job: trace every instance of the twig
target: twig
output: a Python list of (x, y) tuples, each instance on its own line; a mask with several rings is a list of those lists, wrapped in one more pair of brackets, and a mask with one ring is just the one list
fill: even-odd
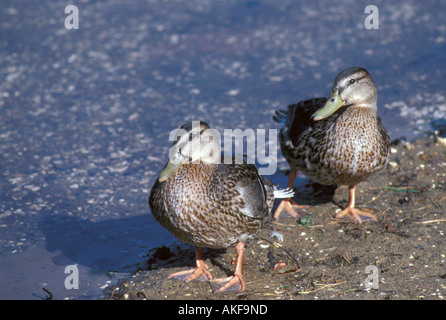
[(446, 219), (433, 219), (435, 220), (430, 220), (418, 222), (414, 222), (412, 223), (419, 224), (427, 224), (441, 222), (446, 222)]
[(339, 283), (328, 284), (324, 285), (321, 287), (311, 291), (303, 291), (297, 293), (299, 294), (310, 294), (318, 291), (324, 289), (329, 288), (340, 285), (341, 284), (347, 283), (347, 281), (337, 282)]
[(412, 188), (407, 187), (403, 188), (384, 187), (383, 187), (381, 188), (384, 190), (400, 192), (407, 192), (418, 193), (422, 193), (423, 191), (422, 189)]
[(336, 249), (338, 252), (351, 267), (352, 264), (352, 261), (349, 256), (348, 253), (336, 247)]
[(48, 296), (45, 297), (45, 300), (51, 300), (53, 299), (53, 295), (48, 289), (44, 288), (41, 289), (46, 292), (47, 294), (48, 292)]
[(388, 206), (387, 208), (380, 212), (375, 215), (384, 215), (387, 211), (391, 210), (390, 206), (389, 208)]
[(365, 205), (369, 204), (374, 201), (375, 201), (382, 196), (383, 192), (381, 191), (377, 196), (372, 198), (373, 199), (365, 203)]
[(287, 224), (281, 223), (277, 221), (272, 221), (272, 225), (273, 224), (286, 227), (288, 228), (291, 227), (295, 227), (298, 225), (291, 224)]

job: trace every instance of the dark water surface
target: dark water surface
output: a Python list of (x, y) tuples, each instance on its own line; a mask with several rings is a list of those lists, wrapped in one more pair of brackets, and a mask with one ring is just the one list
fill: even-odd
[[(404, 136), (411, 139), (428, 130), (443, 130), (446, 125), (446, 1), (373, 1), (379, 12), (379, 29), (368, 29), (364, 26), (366, 1), (216, 1), (212, 0), (162, 1), (78, 1), (79, 30), (67, 30), (64, 26), (66, 1), (15, 1), (4, 0), (0, 15), (0, 299), (43, 299), (48, 295), (42, 288), (49, 290), (55, 299), (92, 299), (100, 297), (102, 287), (113, 278), (130, 271), (134, 263), (140, 260), (149, 248), (171, 242), (175, 239), (154, 221), (147, 204), (151, 186), (167, 158), (170, 143), (168, 139), (170, 131), (191, 120), (204, 120), (217, 129), (280, 129), (271, 117), (275, 110), (302, 99), (328, 95), (335, 75), (343, 69), (355, 65), (367, 68), (378, 86), (379, 113), (393, 140)], [(75, 264), (79, 271), (79, 289), (67, 289), (65, 267)], [(279, 172), (270, 177), (274, 183), (286, 184), (286, 176)], [(279, 168), (288, 168), (278, 150)]]

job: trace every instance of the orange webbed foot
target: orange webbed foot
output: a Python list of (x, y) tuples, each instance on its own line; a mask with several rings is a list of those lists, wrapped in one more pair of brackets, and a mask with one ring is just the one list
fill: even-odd
[(210, 272), (207, 271), (209, 268), (203, 260), (202, 255), (201, 248), (196, 247), (196, 267), (192, 269), (171, 274), (167, 279), (177, 279), (182, 280), (186, 282), (192, 282), (212, 280), (212, 276)]
[(228, 277), (212, 280), (210, 282), (212, 290), (219, 293), (222, 292), (233, 292), (238, 293), (244, 291), (245, 287), (245, 285), (244, 281), (242, 277), (237, 275), (236, 275)]
[(175, 280), (182, 280), (188, 283), (191, 282), (196, 282), (203, 281), (212, 280), (212, 275), (205, 269), (209, 268), (207, 266), (205, 267), (197, 267), (189, 270), (177, 272), (170, 275), (169, 275), (168, 279)]
[(347, 207), (347, 208), (338, 213), (336, 216), (337, 219), (341, 219), (352, 223), (359, 224), (366, 221), (377, 221), (377, 219), (375, 215), (355, 208), (349, 207)]
[(307, 208), (310, 206), (306, 205), (300, 205), (294, 202), (293, 200), (289, 199), (283, 199), (276, 210), (274, 214), (274, 219), (279, 219), (280, 215), (284, 211), (293, 217), (298, 218), (302, 215), (299, 213), (299, 209)]

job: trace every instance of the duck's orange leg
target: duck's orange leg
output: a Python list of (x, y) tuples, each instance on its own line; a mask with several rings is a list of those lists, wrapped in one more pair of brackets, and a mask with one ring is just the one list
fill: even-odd
[[(296, 218), (300, 217), (300, 215), (298, 211), (298, 208), (308, 208), (308, 206), (306, 205), (300, 205), (296, 203), (291, 199), (293, 198), (286, 198), (288, 199), (283, 199), (280, 203), (274, 214), (274, 219), (279, 219), (280, 215), (284, 209), (291, 216)], [(291, 168), (290, 171), (288, 179), (288, 187), (291, 191), (293, 183), (296, 178), (297, 174), (297, 169)]]
[(355, 199), (356, 185), (352, 185), (354, 186), (349, 186), (349, 203), (347, 207), (336, 215), (336, 218), (341, 219), (358, 224), (360, 224), (365, 221), (377, 221), (376, 216), (370, 213), (365, 212), (355, 208)]
[(191, 282), (201, 281), (212, 280), (212, 275), (207, 271), (208, 267), (203, 260), (201, 251), (201, 247), (196, 247), (196, 267), (192, 269), (171, 274), (167, 279), (178, 279), (183, 280), (188, 283)]
[(228, 277), (219, 279), (211, 280), (211, 286), (214, 292), (222, 292), (226, 291), (235, 292), (239, 293), (244, 291), (245, 287), (245, 283), (242, 276), (242, 260), (244, 249), (244, 242), (239, 242), (236, 247), (237, 257), (237, 262), (235, 271), (233, 276)]

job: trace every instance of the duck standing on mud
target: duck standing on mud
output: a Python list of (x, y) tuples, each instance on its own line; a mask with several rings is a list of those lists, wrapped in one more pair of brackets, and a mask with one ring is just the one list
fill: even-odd
[[(301, 170), (309, 179), (324, 185), (347, 185), (349, 189), (349, 203), (347, 207), (337, 214), (336, 218), (343, 219), (357, 224), (370, 220), (377, 220), (375, 215), (355, 209), (355, 194), (357, 184), (363, 181), (376, 172), (384, 168), (389, 161), (390, 149), (390, 140), (377, 112), (377, 92), (375, 84), (367, 70), (359, 67), (352, 67), (339, 73), (335, 79), (329, 98), (316, 98), (299, 102), (288, 106), (288, 110), (277, 111), (274, 120), (284, 124), (280, 131), (279, 136), (282, 153), (290, 165), (288, 188), (291, 188), (297, 174), (297, 170)], [(293, 216), (298, 216), (297, 208), (302, 206), (295, 203), (290, 199), (283, 199), (273, 217), (278, 218), (284, 209)]]
[[(227, 291), (240, 292), (244, 290), (245, 284), (242, 275), (242, 259), (245, 242), (263, 226), (272, 209), (275, 198), (287, 198), (294, 196), (291, 190), (276, 190), (270, 181), (259, 174), (254, 164), (240, 163), (234, 157), (231, 164), (223, 163), (220, 151), (220, 143), (215, 134), (204, 121), (188, 122), (180, 128), (179, 139), (173, 143), (168, 162), (152, 188), (149, 200), (149, 204), (154, 218), (177, 238), (196, 247), (196, 268), (171, 274), (168, 279), (181, 279), (187, 282), (198, 281), (210, 281), (212, 289), (218, 292)], [(228, 247), (236, 243), (237, 261), (234, 276), (214, 280), (202, 258), (202, 247), (219, 249)]]

